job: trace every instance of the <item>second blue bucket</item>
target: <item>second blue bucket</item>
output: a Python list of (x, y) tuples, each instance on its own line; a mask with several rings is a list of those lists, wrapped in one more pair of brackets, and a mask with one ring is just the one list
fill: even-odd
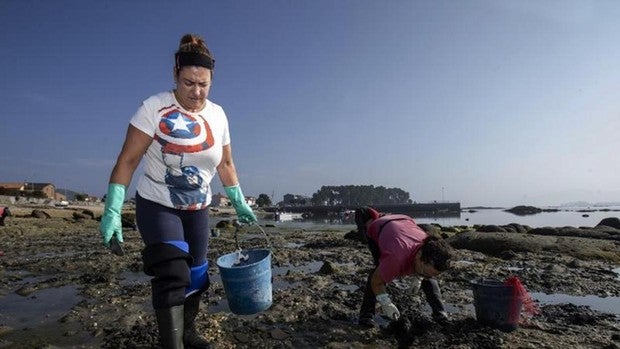
[(522, 305), (522, 300), (514, 295), (514, 287), (511, 285), (504, 285), (502, 281), (481, 278), (470, 281), (473, 291), (475, 312), (477, 321), (483, 324), (508, 332), (514, 330), (518, 327)]
[(272, 303), (272, 294), (271, 251), (267, 249), (256, 249), (252, 250), (245, 250), (240, 253), (247, 255), (248, 259), (238, 264), (239, 253), (235, 252), (221, 256), (217, 259), (216, 263), (219, 269), (222, 281), (230, 309), (234, 313), (240, 315), (248, 315), (257, 313), (268, 309)]

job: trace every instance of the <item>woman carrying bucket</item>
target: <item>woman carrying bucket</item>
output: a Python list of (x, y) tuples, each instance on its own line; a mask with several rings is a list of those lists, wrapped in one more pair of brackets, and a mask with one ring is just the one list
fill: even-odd
[(174, 90), (156, 94), (145, 100), (130, 121), (123, 147), (111, 175), (100, 229), (104, 245), (108, 247), (122, 241), (121, 218), (120, 214), (127, 188), (136, 168), (144, 156), (144, 174), (137, 185), (136, 202), (136, 218), (139, 231), (146, 246), (142, 252), (145, 273), (152, 276), (152, 302), (156, 315), (162, 348), (209, 348), (209, 343), (196, 332), (194, 321), (199, 309), (200, 297), (209, 287), (207, 252), (209, 232), (208, 221), (208, 206), (211, 200), (210, 183), (216, 172), (242, 223), (256, 222), (256, 217), (246, 202), (240, 187), (233, 161), (227, 116), (221, 107), (207, 99), (212, 80), (215, 60), (201, 37), (189, 33), (181, 38), (179, 47), (174, 57), (173, 75), (176, 86)]
[[(375, 268), (368, 276), (358, 322), (361, 326), (370, 327), (376, 326), (374, 320), (376, 301), (380, 303), (383, 314), (393, 320), (398, 320), (400, 316), (399, 310), (392, 302), (386, 291), (386, 284), (397, 278), (409, 275), (415, 275), (422, 278), (421, 287), (432, 310), (434, 319), (441, 321), (447, 320), (447, 314), (444, 308), (438, 283), (433, 277), (448, 269), (453, 255), (452, 248), (443, 240), (429, 235), (420, 228), (411, 217), (405, 215), (391, 214), (382, 214), (371, 208), (366, 207), (355, 210), (355, 221), (359, 231), (367, 242), (373, 257)], [(414, 293), (418, 293), (419, 283), (414, 286)]]

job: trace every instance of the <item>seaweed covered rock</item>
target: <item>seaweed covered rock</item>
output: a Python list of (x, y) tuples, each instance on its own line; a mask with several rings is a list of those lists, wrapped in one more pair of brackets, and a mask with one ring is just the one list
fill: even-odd
[(620, 219), (616, 217), (611, 217), (607, 218), (604, 218), (597, 226), (597, 227), (602, 226), (612, 227), (613, 228), (620, 229)]
[(31, 216), (35, 218), (47, 219), (52, 217), (48, 214), (48, 213), (42, 210), (36, 209), (32, 211)]
[(95, 215), (93, 211), (88, 209), (85, 209), (81, 211), (81, 214), (87, 216), (91, 218), (89, 219), (95, 219)]
[(358, 241), (365, 242), (365, 239), (362, 233), (361, 233), (356, 230), (352, 230), (347, 233), (344, 236), (345, 239), (354, 240)]
[(482, 225), (476, 229), (476, 231), (481, 232), (507, 232), (507, 230), (497, 225)]
[(220, 220), (220, 221), (216, 223), (216, 228), (218, 228), (222, 229), (222, 228), (226, 229), (233, 228), (233, 225), (231, 221), (229, 220)]
[(89, 218), (89, 217), (79, 212), (73, 212), (72, 215), (73, 219), (76, 220), (83, 220)]
[(559, 236), (564, 236), (579, 237), (595, 239), (615, 240), (620, 241), (620, 229), (618, 229), (604, 225), (598, 225), (592, 228), (588, 227), (576, 227), (568, 226), (556, 228), (550, 227), (545, 227), (535, 228), (528, 231), (528, 234), (536, 235)]
[(539, 213), (543, 212), (543, 210), (539, 208), (532, 206), (528, 206), (523, 205), (519, 206), (516, 206), (510, 209), (506, 209), (505, 211), (508, 212), (518, 215), (530, 215)]
[(135, 230), (136, 230), (135, 215), (135, 213), (131, 212), (123, 212), (121, 215), (121, 219), (122, 227), (125, 228), (131, 228)]
[(440, 226), (436, 224), (428, 224), (422, 223), (424, 224), (418, 224), (418, 226), (430, 235), (437, 236), (441, 236), (441, 232), (442, 230), (441, 226)]
[(545, 240), (528, 234), (518, 234), (495, 232), (466, 232), (455, 235), (447, 240), (452, 246), (458, 249), (466, 249), (479, 252), (496, 257), (500, 257), (505, 256), (506, 251), (519, 252), (539, 252), (544, 248), (552, 244), (554, 240), (550, 239)]

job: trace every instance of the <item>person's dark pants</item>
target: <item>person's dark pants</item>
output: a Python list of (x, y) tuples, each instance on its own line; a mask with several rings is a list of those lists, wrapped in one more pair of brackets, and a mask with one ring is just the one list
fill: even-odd
[(206, 292), (209, 286), (207, 253), (209, 233), (208, 224), (208, 210), (175, 210), (145, 199), (136, 194), (136, 221), (142, 238), (146, 245), (142, 252), (145, 273), (153, 277), (151, 281), (152, 291), (152, 303), (156, 314), (160, 336), (160, 342), (164, 348), (210, 348), (209, 343), (196, 332), (195, 319), (199, 311), (201, 295)]
[(373, 291), (371, 283), (372, 277), (375, 271), (379, 264), (380, 252), (378, 247), (376, 243), (370, 237), (366, 236), (366, 240), (368, 244), (368, 247), (372, 255), (374, 263), (374, 267), (368, 276), (366, 284), (364, 290), (362, 305), (360, 311), (359, 318), (362, 322), (370, 320), (374, 317), (375, 313), (376, 301), (376, 296)]
[[(188, 290), (192, 289), (193, 293), (204, 294), (209, 284), (207, 269), (207, 253), (209, 232), (208, 225), (208, 210), (180, 210), (172, 209), (143, 198), (137, 193), (136, 198), (136, 220), (139, 231), (146, 246), (142, 252), (145, 272), (154, 277), (151, 281), (152, 289), (153, 305), (155, 309), (168, 308), (183, 304)], [(195, 285), (194, 274), (190, 271), (197, 268), (202, 269), (201, 285)]]

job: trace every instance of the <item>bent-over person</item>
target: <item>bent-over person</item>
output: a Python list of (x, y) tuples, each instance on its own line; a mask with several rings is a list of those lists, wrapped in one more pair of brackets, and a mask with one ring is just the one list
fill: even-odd
[(368, 327), (376, 326), (374, 319), (376, 302), (379, 302), (383, 315), (392, 320), (397, 320), (400, 316), (399, 310), (392, 302), (386, 290), (386, 284), (398, 278), (412, 275), (422, 278), (421, 287), (432, 310), (432, 315), (435, 320), (440, 321), (448, 320), (448, 316), (443, 303), (439, 286), (435, 277), (450, 267), (450, 262), (453, 257), (453, 250), (445, 240), (428, 234), (416, 224), (413, 218), (406, 215), (396, 214), (383, 214), (372, 208), (366, 207), (356, 209), (355, 219), (358, 229), (367, 242), (372, 255), (375, 267), (368, 277), (366, 284), (358, 321), (360, 325)]

